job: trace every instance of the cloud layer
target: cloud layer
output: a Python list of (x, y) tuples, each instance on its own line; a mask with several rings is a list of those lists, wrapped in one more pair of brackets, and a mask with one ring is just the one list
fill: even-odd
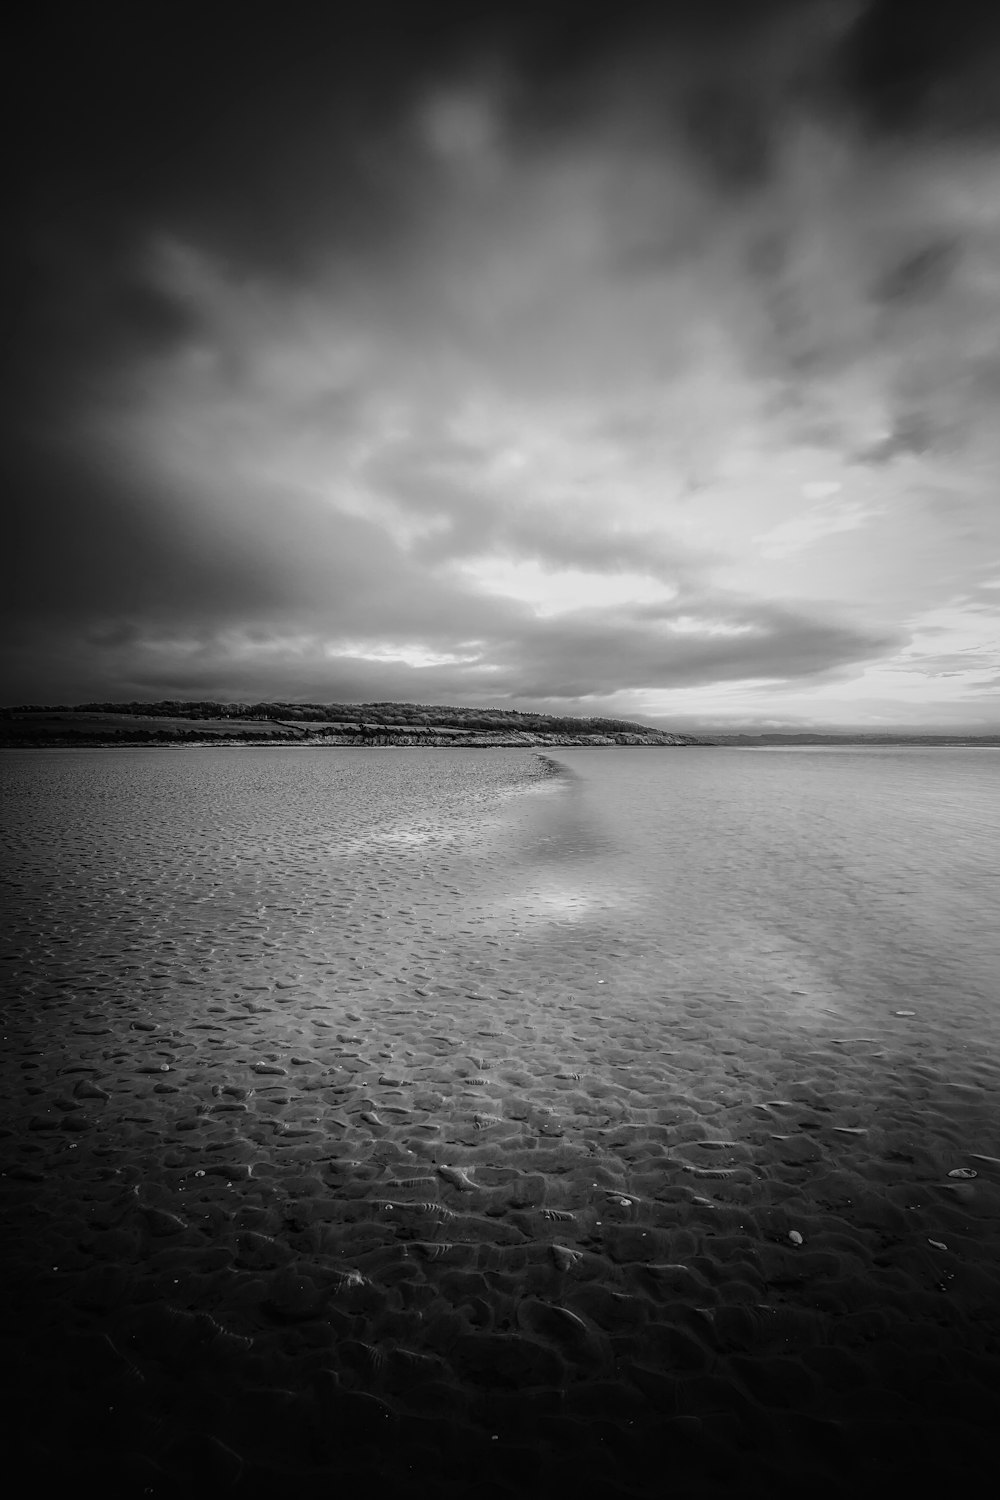
[(497, 702), (675, 720), (986, 725), (996, 721), (1000, 544), (996, 518), (1000, 189), (999, 120), (983, 63), (998, 39), (988, 12), (947, 23), (918, 4), (716, 2), (697, 6), (532, 10), (446, 7), (335, 9), (319, 28), (210, 29), (194, 63), (183, 6), (155, 47), (155, 10), (121, 40), (134, 61), (130, 82), (104, 58), (28, 55), (25, 75), (52, 106), (15, 194), (22, 285), (9, 430), (17, 562), (7, 588), (6, 701), (150, 695)]

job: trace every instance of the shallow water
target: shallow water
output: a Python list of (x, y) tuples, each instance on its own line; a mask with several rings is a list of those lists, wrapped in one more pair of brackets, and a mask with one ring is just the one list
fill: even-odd
[(814, 1004), (860, 1019), (914, 1006), (978, 1028), (984, 1046), (999, 1041), (1000, 753), (992, 749), (857, 749), (795, 751), (570, 749), (557, 754), (558, 777), (530, 751), (231, 750), (34, 751), (3, 756), (9, 931), (35, 985), (92, 983), (104, 994), (121, 987), (120, 960), (164, 983), (195, 967), (201, 980), (233, 989), (253, 977), (315, 979), (331, 961), (373, 962), (402, 974), (437, 937), (436, 962), (451, 966), (463, 960), (461, 937), (486, 929), (505, 966), (537, 962), (539, 945), (597, 948), (617, 986), (631, 982), (630, 960), (654, 951), (660, 978), (749, 997), (797, 990), (799, 1018)]
[(15, 1354), (27, 1391), (57, 1391), (42, 1446), (64, 1452), (68, 1475), (117, 1453), (136, 1493), (186, 1494), (211, 1442), (218, 1479), (264, 1494), (284, 1475), (380, 1476), (409, 1496), (418, 1468), (439, 1495), (493, 1495), (547, 1493), (578, 1464), (609, 1495), (659, 1495), (642, 1466), (666, 1452), (681, 1494), (807, 1478), (814, 1493), (899, 1477), (900, 1448), (956, 1476), (994, 1430), (1000, 1269), (1000, 942), (996, 918), (1000, 751), (955, 749), (438, 751), (213, 748), (7, 752), (3, 757), (6, 912), (4, 1034), (6, 1274), (25, 1283)]
[(693, 983), (727, 986), (746, 998), (799, 989), (798, 1017), (811, 1003), (856, 1019), (882, 1018), (903, 1005), (944, 1015), (950, 1025), (967, 1021), (983, 1046), (1000, 1043), (1000, 864), (1000, 753), (996, 749), (854, 749), (793, 751), (694, 750), (670, 756), (655, 750), (565, 751), (558, 759), (570, 772), (524, 856), (526, 870), (510, 906), (524, 924), (568, 919), (604, 928), (609, 940), (656, 946), (665, 978), (684, 975)]

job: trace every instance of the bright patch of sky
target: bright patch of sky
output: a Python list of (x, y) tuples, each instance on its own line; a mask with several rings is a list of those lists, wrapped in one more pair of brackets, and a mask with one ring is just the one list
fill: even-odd
[(666, 602), (676, 597), (676, 590), (657, 579), (639, 574), (586, 572), (578, 569), (547, 569), (533, 561), (514, 561), (501, 558), (487, 558), (463, 562), (459, 566), (460, 575), (477, 591), (528, 604), (542, 618), (579, 610), (597, 610), (616, 606)]

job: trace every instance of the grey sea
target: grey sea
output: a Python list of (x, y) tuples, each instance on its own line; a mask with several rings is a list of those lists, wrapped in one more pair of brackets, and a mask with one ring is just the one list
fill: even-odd
[(259, 1495), (292, 1478), (309, 1492), (376, 1479), (382, 1495), (699, 1495), (768, 1492), (791, 1477), (830, 1497), (932, 1476), (953, 1485), (990, 1458), (1000, 1404), (1000, 749), (926, 748), (686, 748), (511, 750), (216, 748), (10, 751), (2, 754), (5, 893), (3, 1107), (4, 1280), (19, 1291), (4, 1332), (6, 1368), (19, 1371), (18, 1423), (38, 1485), (91, 1478), (118, 1493), (189, 1495), (199, 1483)]

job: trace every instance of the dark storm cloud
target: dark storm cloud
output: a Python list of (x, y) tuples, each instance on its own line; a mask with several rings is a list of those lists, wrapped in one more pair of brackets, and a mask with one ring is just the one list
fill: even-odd
[(243, 697), (260, 696), (274, 680), (289, 683), (295, 696), (353, 701), (405, 699), (415, 688), (423, 702), (516, 700), (550, 703), (555, 709), (596, 699), (608, 701), (624, 690), (688, 686), (708, 679), (726, 681), (775, 676), (793, 680), (836, 669), (840, 664), (873, 655), (892, 642), (883, 637), (860, 638), (856, 631), (789, 612), (747, 623), (746, 637), (723, 637), (713, 642), (664, 633), (658, 640), (638, 620), (616, 619), (597, 628), (592, 621), (562, 622), (552, 631), (526, 625), (522, 632), (484, 641), (484, 655), (493, 659), (415, 668), (402, 663), (362, 657), (330, 660), (308, 640), (285, 645), (278, 639), (268, 660), (248, 642), (206, 635), (195, 642), (174, 641), (169, 652), (143, 650), (144, 643), (134, 638), (118, 641), (92, 636), (86, 645), (91, 659), (102, 657), (113, 672), (132, 670), (131, 689), (171, 696), (184, 690)]
[[(260, 697), (287, 683), (289, 695), (322, 700), (408, 699), (415, 691), (420, 701), (545, 701), (556, 709), (596, 699), (610, 702), (616, 693), (762, 678), (796, 681), (872, 658), (899, 641), (888, 632), (863, 631), (811, 609), (778, 608), (749, 601), (718, 600), (715, 612), (700, 621), (683, 607), (632, 607), (539, 620), (529, 609), (472, 595), (440, 597), (430, 591), (414, 605), (412, 585), (403, 609), (392, 609), (392, 575), (384, 594), (348, 600), (360, 644), (329, 653), (324, 636), (331, 622), (320, 606), (256, 611), (254, 626), (239, 628), (195, 610), (173, 625), (149, 611), (138, 619), (88, 620), (48, 674), (48, 696), (65, 699), (69, 682), (77, 681), (85, 697), (104, 697), (113, 682), (130, 694)], [(400, 639), (413, 630), (443, 657), (424, 666), (393, 656), (393, 647), (370, 646), (365, 640)], [(28, 674), (33, 664), (16, 636), (12, 640), (15, 673)]]
[(175, 331), (174, 313), (134, 282), (134, 261), (145, 232), (166, 227), (246, 265), (297, 278), (331, 254), (377, 255), (391, 267), (421, 209), (429, 171), (413, 147), (409, 109), (428, 85), (491, 70), (502, 78), (516, 138), (528, 149), (590, 127), (595, 115), (639, 87), (644, 129), (681, 132), (685, 148), (701, 158), (725, 186), (766, 175), (775, 105), (794, 71), (773, 37), (797, 15), (821, 16), (830, 7), (816, 0), (708, 0), (663, 4), (472, 5), (440, 1), (281, 8), (155, 2), (122, 11), (36, 6), (16, 37), (11, 79), (19, 135), (11, 185), (14, 265), (19, 274), (14, 306), (27, 339), (49, 332), (60, 348), (68, 334), (58, 315), (110, 335), (127, 332), (155, 348)]
[[(967, 393), (941, 394), (939, 369), (968, 373), (962, 339), (981, 309), (966, 289), (982, 271), (963, 231), (905, 206), (901, 224), (850, 234), (879, 198), (863, 164), (827, 204), (822, 183), (841, 141), (852, 160), (943, 138), (985, 139), (1000, 120), (985, 83), (996, 26), (974, 11), (840, 0), (693, 0), (670, 4), (370, 3), (319, 8), (152, 4), (119, 13), (37, 8), (14, 61), (20, 154), (9, 189), (10, 398), (4, 411), (16, 562), (3, 596), (11, 646), (8, 698), (179, 692), (345, 697), (566, 699), (713, 681), (810, 678), (892, 648), (899, 631), (806, 602), (780, 605), (724, 591), (710, 578), (727, 538), (660, 524), (688, 472), (691, 511), (722, 438), (748, 424), (750, 395), (780, 424), (774, 448), (805, 432), (872, 472), (937, 449), (995, 399), (997, 370), (978, 354)], [(485, 557), (606, 576), (643, 575), (679, 592), (665, 613), (638, 606), (544, 615), (484, 587), (474, 571)], [(828, 384), (886, 350), (886, 415), (859, 436), (853, 390), (833, 409)], [(711, 319), (729, 328), (735, 348), (696, 386)], [(455, 415), (470, 391), (486, 413), (461, 430)], [(626, 518), (631, 486), (649, 491), (643, 513)]]
[(1000, 14), (992, 0), (874, 0), (859, 8), (859, 15), (840, 56), (841, 79), (849, 98), (859, 109), (867, 127), (876, 133), (890, 136), (955, 134), (988, 138), (1000, 131), (1000, 97), (996, 85), (996, 66), (1000, 43)]
[(875, 290), (876, 299), (888, 305), (910, 305), (930, 299), (942, 291), (959, 258), (960, 248), (952, 241), (945, 240), (931, 243), (908, 253), (883, 276)]
[(520, 641), (510, 643), (509, 691), (521, 691), (531, 698), (572, 699), (630, 689), (680, 687), (706, 681), (728, 681), (772, 677), (786, 680), (805, 677), (873, 656), (894, 643), (892, 637), (873, 632), (866, 636), (846, 624), (817, 618), (814, 612), (747, 603), (741, 609), (729, 606), (728, 617), (712, 619), (710, 633), (688, 632), (684, 611), (647, 608), (619, 612), (603, 620), (569, 617), (550, 622), (544, 630), (535, 625)]
[(873, 465), (883, 465), (902, 455), (923, 453), (932, 447), (937, 435), (933, 421), (927, 413), (918, 411), (903, 412), (897, 417), (892, 430), (884, 437), (857, 455), (857, 462)]

